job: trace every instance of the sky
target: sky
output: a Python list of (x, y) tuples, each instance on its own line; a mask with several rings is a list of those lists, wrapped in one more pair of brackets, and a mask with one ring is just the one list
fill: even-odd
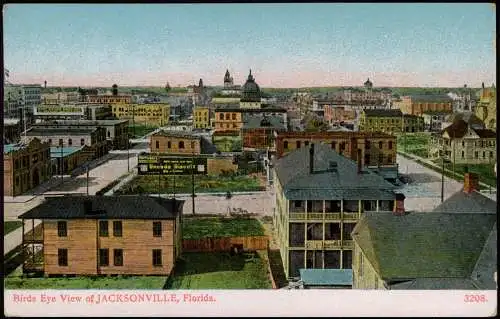
[(480, 87), (482, 82), (491, 85), (496, 80), (496, 17), (494, 7), (487, 3), (459, 3), (439, 4), (433, 3), (339, 4), (300, 3), (290, 4), (279, 3), (241, 4), (9, 4), (3, 7), (4, 65), (9, 71), (9, 81), (13, 83), (40, 83), (47, 81), (47, 86), (111, 86), (114, 82), (120, 86), (164, 86), (168, 82), (173, 86), (184, 86), (197, 83), (201, 77), (205, 85), (223, 85), (224, 71), (229, 70), (236, 84), (244, 84), (250, 68), (257, 82), (262, 87), (360, 86), (368, 77), (376, 86), (462, 87), (465, 83), (470, 87)]

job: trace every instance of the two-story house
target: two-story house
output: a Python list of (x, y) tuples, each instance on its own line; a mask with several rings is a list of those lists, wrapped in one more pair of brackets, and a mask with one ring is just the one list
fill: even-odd
[[(313, 144), (292, 152), (276, 161), (274, 167), (274, 178), (276, 205), (273, 221), (287, 278), (298, 277), (300, 269), (351, 269), (353, 244), (351, 233), (359, 219), (365, 211), (390, 211), (403, 209), (404, 195), (395, 193), (395, 187), (373, 171), (362, 166), (360, 160), (355, 161), (340, 155), (328, 145)], [(361, 157), (361, 149), (356, 152)]]
[[(113, 274), (132, 275), (169, 275), (181, 250), (181, 221), (184, 201), (145, 196), (65, 196), (63, 197), (48, 197), (43, 203), (21, 215), (19, 219), (23, 220), (23, 234), (22, 245), (26, 257), (23, 266), (23, 273), (42, 273), (46, 275), (109, 275)], [(43, 221), (28, 232), (24, 232), (26, 225), (35, 224), (24, 222), (34, 219)]]

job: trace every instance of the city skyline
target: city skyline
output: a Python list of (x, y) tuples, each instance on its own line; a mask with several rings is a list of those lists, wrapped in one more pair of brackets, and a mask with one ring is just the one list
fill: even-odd
[(208, 86), (221, 85), (225, 70), (229, 69), (236, 84), (244, 84), (250, 68), (261, 87), (360, 86), (368, 78), (377, 86), (462, 87), (465, 83), (470, 87), (490, 86), (496, 80), (495, 25), (496, 16), (491, 4), (414, 4), (194, 4), (190, 5), (142, 4), (115, 5), (93, 4), (13, 4), (4, 7), (4, 67), (10, 70), (10, 81), (16, 83), (41, 83), (47, 81), (48, 86), (110, 86), (112, 82), (122, 86), (164, 86), (168, 81), (172, 87), (196, 84), (201, 77)]

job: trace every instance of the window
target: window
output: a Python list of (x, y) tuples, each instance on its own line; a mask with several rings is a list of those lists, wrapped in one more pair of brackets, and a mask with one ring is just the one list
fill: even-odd
[(99, 266), (109, 266), (109, 249), (105, 248), (107, 249), (99, 249)]
[(68, 145), (71, 146), (72, 146), (72, 139), (70, 139), (72, 138), (68, 139)]
[(168, 141), (167, 144), (167, 148), (169, 148), (170, 150), (171, 146), (171, 141)]
[(224, 114), (222, 113), (220, 113), (220, 120), (224, 120)]
[(160, 222), (153, 222), (153, 236), (156, 237), (161, 237), (162, 235), (162, 223)]
[(113, 250), (114, 258), (114, 266), (123, 266), (123, 249), (115, 249)]
[(300, 200), (296, 200), (295, 202), (294, 200), (294, 207), (296, 208), (300, 208), (302, 206), (302, 202)]
[(288, 141), (284, 141), (284, 149), (288, 149), (289, 145), (288, 146)]
[(236, 120), (236, 114), (234, 113), (232, 113), (232, 120)]
[(108, 237), (109, 233), (108, 232), (108, 221), (99, 221), (99, 231), (100, 237)]
[(486, 158), (486, 153), (484, 150), (482, 153), (483, 157), (482, 155), (483, 159)]
[(122, 237), (122, 221), (113, 221), (113, 236), (116, 237)]
[(153, 266), (162, 266), (162, 250), (160, 249), (153, 249), (152, 254), (152, 260)]
[(479, 154), (478, 151), (475, 151), (475, 157), (476, 159), (479, 158)]
[(490, 158), (493, 158), (493, 153), (491, 150), (489, 154)]
[(159, 149), (159, 141), (155, 141), (155, 145), (156, 149)]
[(346, 143), (345, 142), (341, 142), (340, 145), (340, 150), (343, 151), (346, 149)]
[(57, 223), (58, 233), (58, 237), (66, 237), (67, 235), (67, 222), (65, 221), (58, 221)]
[(345, 269), (352, 269), (352, 250), (343, 250), (342, 253), (342, 268)]
[(195, 141), (191, 141), (191, 149), (194, 149), (195, 147)]
[(369, 150), (371, 145), (370, 146), (370, 141), (366, 141), (365, 145), (365, 149)]
[(465, 147), (465, 143), (466, 142), (462, 141), (462, 147)]
[(184, 141), (179, 141), (178, 146), (179, 149), (184, 149)]
[(379, 148), (382, 149), (383, 147), (383, 143), (381, 140), (379, 143)]
[(388, 145), (389, 150), (392, 150), (393, 146), (393, 142), (391, 140), (390, 142), (389, 140)]
[(66, 249), (58, 249), (58, 266), (68, 266), (68, 250)]
[(292, 247), (304, 247), (305, 239), (305, 224), (303, 223), (290, 223), (289, 226), (289, 245)]
[(336, 142), (334, 141), (331, 142), (331, 147), (332, 149), (336, 149)]
[(301, 141), (297, 141), (296, 144), (296, 148), (300, 148), (301, 146)]
[(62, 146), (63, 144), (63, 139), (59, 139), (59, 146)]
[(81, 146), (84, 146), (85, 144), (85, 139), (83, 138), (80, 140)]
[(230, 120), (230, 114), (228, 113), (225, 114), (225, 119), (228, 120)]
[(52, 144), (52, 139), (48, 139), (48, 143), (51, 144)]
[(462, 152), (461, 150), (461, 157), (464, 158), (464, 154), (465, 155), (463, 150)]

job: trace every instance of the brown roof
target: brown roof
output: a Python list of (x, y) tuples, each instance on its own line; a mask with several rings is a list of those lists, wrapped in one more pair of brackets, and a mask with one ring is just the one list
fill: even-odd
[(467, 123), (463, 120), (458, 120), (456, 121), (455, 121), (449, 126), (444, 129), (444, 132), (448, 133), (451, 139), (452, 138), (461, 138), (467, 133), (468, 127)]
[(479, 137), (482, 138), (494, 138), (497, 136), (496, 132), (489, 129), (474, 129), (474, 130)]

